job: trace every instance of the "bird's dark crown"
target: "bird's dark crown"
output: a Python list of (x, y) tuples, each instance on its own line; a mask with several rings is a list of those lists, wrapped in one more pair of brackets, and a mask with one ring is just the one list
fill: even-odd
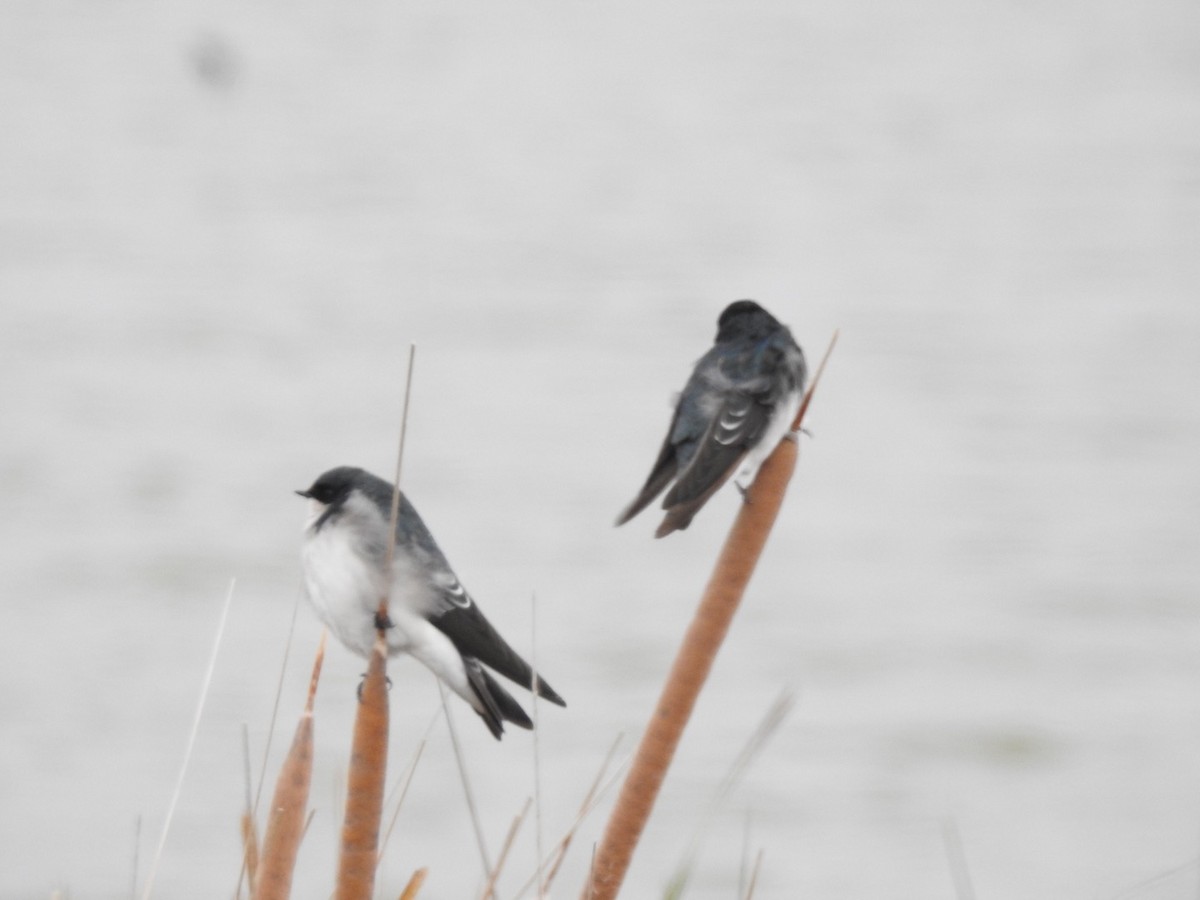
[(737, 336), (746, 335), (756, 336), (760, 333), (764, 334), (779, 326), (778, 321), (755, 301), (743, 298), (728, 305), (718, 318), (718, 328), (717, 341), (723, 341)]
[(325, 505), (341, 505), (355, 487), (362, 487), (369, 476), (364, 470), (353, 467), (343, 466), (329, 470), (321, 475), (308, 489), (295, 492), (299, 495), (313, 499)]

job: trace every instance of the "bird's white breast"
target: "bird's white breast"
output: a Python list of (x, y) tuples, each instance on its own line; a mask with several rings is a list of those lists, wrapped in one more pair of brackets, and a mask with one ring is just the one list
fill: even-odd
[[(314, 527), (326, 507), (316, 503), (311, 511), (302, 551), (302, 563), (306, 593), (321, 621), (351, 650), (367, 657), (376, 637), (375, 614), (385, 590), (390, 590), (388, 614), (393, 624), (387, 634), (390, 653), (415, 652), (417, 647), (430, 641), (430, 627), (425, 618), (438, 607), (438, 591), (434, 582), (441, 573), (421, 548), (398, 543), (394, 548), (390, 579), (385, 577), (383, 554), (389, 525), (373, 502), (353, 494), (335, 516), (318, 528)], [(444, 576), (458, 584), (452, 573), (445, 571)]]
[(351, 530), (332, 522), (317, 530), (308, 529), (302, 550), (302, 562), (307, 596), (318, 616), (334, 635), (353, 651), (367, 657), (374, 642), (374, 612), (377, 608), (385, 586), (379, 570), (365, 554)]

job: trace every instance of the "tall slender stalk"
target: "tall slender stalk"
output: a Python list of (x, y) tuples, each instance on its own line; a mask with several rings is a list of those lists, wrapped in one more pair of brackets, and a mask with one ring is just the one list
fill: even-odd
[(152, 861), (142, 895), (142, 900), (147, 900), (151, 897), (158, 868), (181, 793), (184, 781), (198, 734), (203, 711), (211, 685), (218, 653), (222, 642), (237, 579), (232, 579), (223, 606), (215, 638), (203, 680), (181, 768), (168, 808), (163, 827)]
[[(416, 349), (416, 343), (411, 343), (409, 351), (403, 407), (401, 415), (401, 424), (393, 486), (393, 491), (389, 521), (389, 539), (387, 547), (385, 571), (391, 573), (395, 548), (395, 536), (398, 519), (401, 494), (400, 483), (407, 428), (407, 423), (411, 392)], [(385, 619), (388, 609), (390, 588), (381, 597), (378, 611), (381, 621)]]
[(507, 834), (494, 868), (489, 875), (486, 883), (480, 895), (478, 900), (496, 900), (496, 894), (495, 887), (517, 834), (533, 802), (533, 798), (528, 798), (521, 811), (514, 819)]
[(629, 762), (629, 757), (622, 761), (613, 773), (606, 778), (606, 774), (624, 734), (619, 732), (610, 748), (602, 764), (573, 821), (566, 832), (559, 840), (547, 858), (542, 860), (534, 874), (520, 887), (515, 896), (517, 900), (521, 900), (529, 889), (536, 886), (542, 894), (548, 893), (552, 883), (582, 822), (598, 804), (615, 782)]
[[(778, 514), (798, 456), (796, 440), (783, 440), (760, 468), (733, 525), (672, 668), (611, 815), (582, 896), (594, 900), (611, 900), (617, 895), (684, 730)], [(837, 338), (836, 331), (793, 423), (793, 431), (799, 429)]]
[(449, 703), (445, 686), (441, 679), (435, 677), (437, 684), (442, 707), (464, 794), (465, 800), (471, 820), (482, 865), (483, 876), (486, 880), (493, 868), (487, 848), (482, 823), (470, 781), (469, 774)]

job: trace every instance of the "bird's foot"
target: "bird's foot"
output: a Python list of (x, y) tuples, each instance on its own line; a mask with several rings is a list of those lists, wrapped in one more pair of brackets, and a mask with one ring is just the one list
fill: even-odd
[(749, 498), (749, 488), (744, 486), (738, 481), (734, 480), (733, 484), (741, 496), (743, 504), (750, 505), (751, 502)]
[[(363, 697), (363, 690), (365, 682), (368, 673), (363, 673), (356, 692), (358, 700), (361, 704)], [(391, 678), (385, 675), (386, 688), (390, 691), (392, 684)]]
[(394, 627), (394, 624), (386, 612), (381, 612), (377, 610), (374, 616), (374, 625), (377, 631), (385, 631)]
[(803, 434), (811, 438), (814, 436), (811, 431), (805, 427), (802, 427), (798, 429), (789, 431), (784, 435), (784, 439), (792, 441), (794, 443), (798, 443), (800, 435)]

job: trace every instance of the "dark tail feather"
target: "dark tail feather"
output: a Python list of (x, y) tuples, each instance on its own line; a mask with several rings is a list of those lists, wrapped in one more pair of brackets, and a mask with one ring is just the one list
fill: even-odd
[(674, 445), (670, 441), (669, 434), (642, 489), (632, 503), (618, 516), (615, 525), (619, 527), (634, 517), (649, 505), (663, 490), (676, 474), (678, 466)]
[(495, 738), (499, 741), (504, 731), (503, 725), (506, 721), (525, 729), (532, 729), (533, 724), (523, 709), (501, 685), (475, 660), (464, 660), (470, 685), (484, 708), (479, 714)]
[[(488, 653), (485, 659), (473, 657), (479, 662), (487, 666), (517, 684), (529, 690), (533, 689), (533, 671), (529, 664), (507, 644), (488, 624), (490, 638), (486, 646)], [(565, 707), (566, 703), (556, 691), (538, 675), (538, 696), (557, 705)]]
[(566, 706), (565, 700), (546, 683), (539, 674), (537, 677), (537, 696), (548, 701), (565, 708)]
[(668, 510), (662, 521), (655, 532), (655, 538), (662, 538), (676, 531), (686, 530), (695, 515), (703, 505), (703, 501), (695, 501), (679, 505)]
[[(508, 647), (508, 654), (504, 656), (497, 655), (486, 663), (494, 670), (521, 686), (529, 690), (533, 690), (534, 673), (529, 664)], [(562, 707), (566, 706), (565, 700), (538, 674), (537, 679), (537, 696)]]
[(470, 686), (483, 707), (483, 710), (476, 710), (492, 734), (497, 740), (501, 739), (503, 732), (503, 721), (499, 707), (488, 684), (491, 680), (477, 661), (464, 659), (464, 664)]
[[(661, 538), (677, 530), (686, 530), (693, 518), (699, 511), (736, 471), (737, 462), (724, 475), (714, 481), (704, 493), (697, 497), (677, 504), (668, 508), (665, 516), (655, 533), (655, 538)], [(671, 499), (669, 494), (667, 500)]]

